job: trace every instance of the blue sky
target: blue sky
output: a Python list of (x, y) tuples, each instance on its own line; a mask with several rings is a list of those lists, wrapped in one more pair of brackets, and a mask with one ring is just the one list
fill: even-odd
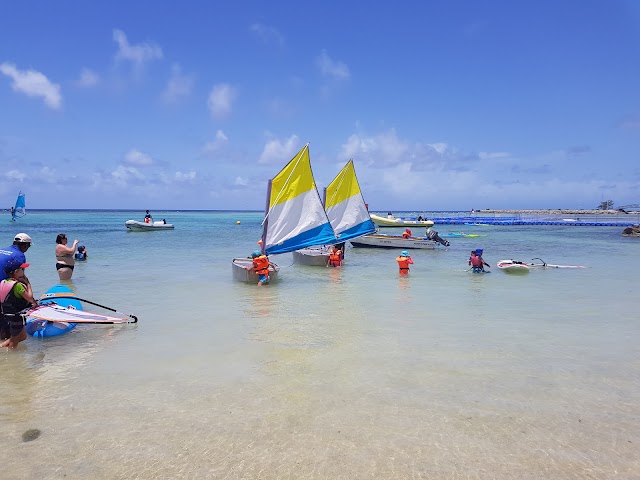
[(8, 209), (19, 190), (27, 192), (27, 208), (264, 209), (266, 184), (307, 141), (318, 188), (324, 187), (351, 157), (370, 210), (419, 210), (501, 208), (594, 208), (610, 198), (618, 205), (640, 203), (640, 2), (579, 0), (524, 2), (502, 1), (304, 2), (114, 1), (104, 2), (3, 2), (3, 24), (0, 30), (0, 199)]

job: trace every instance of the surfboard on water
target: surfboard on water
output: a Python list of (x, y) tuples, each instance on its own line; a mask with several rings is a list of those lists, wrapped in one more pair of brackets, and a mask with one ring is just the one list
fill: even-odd
[[(49, 320), (35, 317), (28, 314), (25, 328), (28, 334), (40, 338), (58, 336), (68, 332), (75, 328), (77, 323), (61, 320)], [(52, 287), (43, 294), (39, 302), (40, 305), (46, 305), (52, 303), (54, 299), (47, 299), (47, 295), (56, 294), (65, 294), (74, 295), (74, 292), (68, 287), (59, 284)], [(83, 310), (81, 302), (75, 298), (55, 297), (55, 303), (61, 307), (70, 308), (81, 311)]]
[(497, 267), (507, 273), (524, 274), (529, 272), (529, 266), (524, 262), (512, 260), (502, 260), (497, 263)]

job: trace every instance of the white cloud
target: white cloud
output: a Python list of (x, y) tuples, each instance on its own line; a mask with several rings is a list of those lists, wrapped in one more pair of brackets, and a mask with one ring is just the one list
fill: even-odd
[(110, 179), (116, 184), (122, 186), (128, 184), (130, 180), (144, 180), (145, 177), (137, 168), (120, 165), (115, 170), (110, 173)]
[(233, 102), (237, 96), (236, 90), (232, 85), (222, 83), (214, 86), (209, 94), (208, 103), (208, 107), (211, 114), (214, 118), (222, 118), (231, 113)]
[(233, 185), (236, 186), (246, 186), (249, 184), (249, 180), (247, 178), (239, 176), (237, 176), (234, 181)]
[(93, 71), (87, 68), (83, 68), (81, 72), (80, 76), (76, 83), (80, 87), (86, 88), (95, 86), (99, 83), (100, 79), (99, 75)]
[(228, 138), (225, 133), (221, 130), (216, 130), (215, 140), (206, 143), (202, 149), (202, 153), (206, 155), (206, 154), (210, 154), (218, 150), (223, 146), (228, 143)]
[(411, 152), (408, 143), (401, 141), (397, 136), (396, 131), (392, 129), (371, 137), (368, 137), (356, 134), (351, 135), (342, 146), (341, 158), (355, 158), (364, 160), (370, 164), (385, 165), (392, 165), (408, 159)]
[(62, 102), (62, 98), (59, 85), (52, 83), (43, 73), (33, 70), (18, 70), (14, 64), (4, 62), (0, 66), (0, 72), (13, 79), (12, 87), (14, 91), (21, 92), (29, 96), (38, 97), (42, 97), (46, 105), (53, 109), (60, 109)]
[(176, 172), (174, 177), (176, 181), (181, 182), (190, 182), (194, 180), (195, 180), (197, 175), (195, 171), (192, 171), (188, 172)]
[(124, 60), (133, 62), (136, 66), (142, 66), (145, 62), (156, 59), (163, 59), (163, 54), (162, 50), (158, 45), (145, 43), (134, 45), (129, 44), (128, 40), (124, 32), (115, 28), (113, 31), (113, 39), (118, 45), (118, 50), (115, 56), (116, 60)]
[(192, 75), (183, 75), (179, 64), (173, 64), (171, 76), (161, 98), (167, 103), (177, 103), (181, 98), (188, 97), (192, 91), (194, 80)]
[(125, 156), (125, 162), (133, 165), (144, 166), (148, 166), (153, 164), (153, 160), (151, 156), (136, 149), (131, 149)]
[(11, 181), (17, 181), (21, 183), (24, 182), (24, 181), (27, 177), (26, 173), (18, 170), (14, 170), (7, 171), (4, 175), (5, 178)]
[(267, 164), (266, 163), (289, 161), (299, 149), (299, 139), (295, 134), (283, 141), (276, 139), (270, 140), (266, 143), (262, 153), (259, 159), (259, 163)]
[(280, 46), (284, 46), (284, 37), (276, 28), (258, 23), (250, 25), (250, 31), (254, 33), (265, 43), (274, 43)]
[(348, 67), (345, 63), (331, 59), (324, 49), (316, 59), (316, 63), (318, 67), (323, 75), (333, 77), (339, 79), (348, 79), (350, 76), (350, 72)]

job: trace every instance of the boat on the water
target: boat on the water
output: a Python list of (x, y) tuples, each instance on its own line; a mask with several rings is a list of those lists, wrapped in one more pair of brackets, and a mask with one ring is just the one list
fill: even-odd
[[(324, 207), (325, 211), (344, 254), (344, 242), (374, 232), (375, 226), (370, 217), (356, 176), (353, 160), (349, 161), (324, 191)], [(295, 263), (311, 266), (328, 266), (331, 246), (324, 245), (310, 247), (294, 251), (293, 256)]]
[(133, 231), (148, 231), (161, 230), (174, 229), (174, 225), (167, 223), (163, 220), (159, 221), (149, 222), (150, 223), (140, 221), (132, 220), (128, 220), (124, 223), (127, 229)]
[(435, 249), (438, 244), (436, 241), (427, 239), (426, 237), (406, 237), (376, 233), (359, 237), (350, 241), (353, 247), (374, 248), (394, 248), (406, 250), (413, 249)]
[(370, 218), (376, 225), (384, 227), (430, 227), (434, 225), (434, 221), (421, 219), (414, 217), (396, 217), (392, 214), (389, 214), (385, 217), (373, 214), (370, 214)]
[(528, 264), (524, 262), (513, 260), (502, 260), (497, 263), (497, 267), (507, 273), (514, 274), (524, 274), (529, 273), (530, 268)]
[[(286, 253), (312, 246), (334, 244), (338, 241), (323, 206), (318, 193), (311, 168), (308, 144), (303, 147), (273, 179), (269, 180), (267, 190), (267, 200), (261, 243), (261, 254), (272, 255)], [(245, 282), (258, 283), (258, 277), (253, 268), (253, 260), (246, 258), (233, 258), (232, 262), (233, 278)], [(276, 264), (270, 263), (270, 281), (277, 278), (279, 269)]]
[[(233, 268), (232, 268), (234, 280), (241, 282), (258, 284), (259, 277), (253, 269), (253, 262), (252, 258), (234, 258), (232, 262)], [(277, 278), (280, 267), (276, 264), (270, 261), (269, 264), (269, 272), (270, 282)]]

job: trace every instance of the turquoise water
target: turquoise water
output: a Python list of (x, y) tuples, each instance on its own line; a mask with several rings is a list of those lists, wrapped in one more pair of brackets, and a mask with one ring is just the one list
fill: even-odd
[[(398, 277), (395, 250), (349, 249), (342, 270), (293, 265), (290, 253), (273, 258), (282, 267), (278, 283), (261, 288), (232, 281), (231, 257), (249, 255), (260, 236), (261, 212), (152, 212), (177, 226), (173, 231), (127, 232), (123, 224), (128, 218), (141, 219), (142, 212), (38, 212), (12, 223), (0, 222), (0, 242), (7, 246), (16, 233), (24, 231), (34, 238), (27, 272), (38, 295), (57, 282), (54, 252), (56, 234), (65, 233), (87, 247), (89, 260), (76, 266), (72, 286), (79, 296), (139, 316), (137, 326), (80, 326), (63, 337), (41, 340), (30, 338), (14, 351), (0, 350), (1, 382), (0, 409), (3, 479), (24, 478), (500, 478), (638, 478), (640, 433), (640, 330), (636, 284), (640, 239), (621, 237), (619, 227), (437, 226), (439, 233), (458, 231), (487, 234), (480, 238), (449, 238), (450, 248), (411, 252), (415, 262), (408, 277)], [(510, 276), (494, 267), (501, 258), (527, 261), (538, 256), (550, 263), (588, 265), (589, 269), (533, 271), (525, 276)], [(466, 272), (469, 250), (482, 247), (493, 272), (481, 275)], [(38, 439), (23, 443), (22, 434), (31, 428), (42, 431)]]

